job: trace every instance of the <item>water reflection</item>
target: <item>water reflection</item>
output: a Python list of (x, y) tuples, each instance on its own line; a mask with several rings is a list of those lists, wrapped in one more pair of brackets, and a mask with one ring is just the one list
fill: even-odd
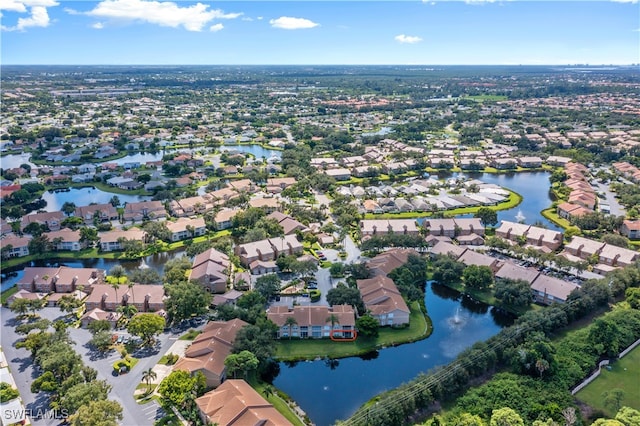
[(379, 356), (379, 351), (375, 350), (374, 351), (368, 352), (364, 354), (359, 355), (359, 358), (365, 361), (368, 361), (377, 359)]
[(486, 314), (488, 311), (490, 306), (482, 302), (478, 301), (467, 295), (463, 295), (461, 299), (461, 306), (470, 311), (474, 313), (481, 314)]
[(64, 266), (80, 268), (97, 268), (106, 270), (108, 272), (113, 266), (122, 265), (127, 272), (131, 272), (137, 269), (143, 264), (155, 270), (162, 275), (166, 261), (185, 255), (184, 249), (179, 249), (174, 251), (154, 254), (141, 259), (133, 260), (108, 259), (102, 258), (80, 259), (60, 259), (40, 260), (31, 262), (27, 265), (23, 265), (13, 268), (3, 268), (0, 280), (2, 292), (9, 289), (24, 275), (24, 266), (45, 267), (51, 267)]
[[(327, 369), (326, 360), (296, 363), (281, 363), (281, 371), (273, 384), (292, 397), (309, 416), (314, 423), (320, 426), (334, 424), (336, 420), (348, 418), (358, 407), (377, 394), (395, 387), (436, 366), (446, 364), (452, 360), (461, 352), (476, 342), (485, 340), (494, 335), (505, 325), (507, 321), (496, 322), (488, 307), (482, 309), (486, 313), (479, 313), (480, 308), (474, 305), (472, 310), (462, 305), (460, 293), (451, 290), (430, 282), (426, 287), (425, 301), (434, 329), (432, 335), (427, 339), (412, 343), (388, 348), (361, 356), (341, 359), (336, 367)], [(456, 330), (449, 327), (450, 319), (457, 313), (465, 321), (460, 321)]]

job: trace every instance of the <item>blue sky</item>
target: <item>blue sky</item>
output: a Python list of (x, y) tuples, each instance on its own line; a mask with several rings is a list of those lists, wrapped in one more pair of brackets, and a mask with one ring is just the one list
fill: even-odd
[(80, 1), (42, 0), (0, 0), (2, 32), (1, 37), (1, 64), (471, 64), (623, 64), (640, 63), (640, 6), (637, 0), (595, 1), (498, 1), (477, 0), (457, 1), (202, 1), (124, 0)]

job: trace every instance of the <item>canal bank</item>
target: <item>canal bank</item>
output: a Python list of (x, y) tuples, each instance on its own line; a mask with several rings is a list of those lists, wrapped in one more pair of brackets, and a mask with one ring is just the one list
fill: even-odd
[(396, 387), (437, 366), (448, 364), (461, 352), (476, 342), (486, 340), (513, 322), (513, 317), (488, 305), (465, 298), (460, 292), (429, 282), (426, 287), (425, 304), (433, 325), (433, 331), (429, 338), (412, 343), (381, 349), (358, 356), (336, 360), (322, 359), (298, 362), (280, 362), (280, 371), (272, 384), (282, 390), (298, 403), (316, 425), (321, 426), (333, 425), (338, 419), (348, 418), (363, 404), (380, 393)]

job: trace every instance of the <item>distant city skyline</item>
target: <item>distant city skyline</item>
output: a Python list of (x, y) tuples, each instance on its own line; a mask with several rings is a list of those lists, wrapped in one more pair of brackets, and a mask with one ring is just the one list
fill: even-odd
[(640, 6), (637, 0), (593, 1), (503, 1), (481, 0), (453, 1), (207, 1), (113, 0), (91, 1), (26, 0), (0, 0), (2, 31), (1, 64), (102, 65), (482, 65), (627, 65), (640, 63)]

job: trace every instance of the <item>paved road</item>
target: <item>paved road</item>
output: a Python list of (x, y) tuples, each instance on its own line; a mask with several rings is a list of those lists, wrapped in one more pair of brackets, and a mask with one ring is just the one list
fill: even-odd
[[(121, 424), (127, 426), (140, 426), (153, 425), (156, 419), (161, 418), (164, 414), (161, 408), (154, 402), (139, 406), (132, 396), (136, 387), (141, 381), (141, 375), (143, 371), (154, 366), (179, 336), (166, 333), (159, 336), (157, 346), (150, 350), (141, 350), (131, 354), (140, 360), (130, 373), (118, 376), (112, 374), (112, 364), (121, 357), (117, 352), (113, 351), (103, 356), (99, 356), (88, 347), (87, 343), (91, 338), (91, 334), (88, 330), (71, 328), (69, 332), (71, 338), (75, 343), (75, 349), (81, 356), (86, 365), (90, 366), (98, 371), (98, 379), (105, 380), (112, 386), (111, 399), (119, 402), (123, 407), (123, 420)], [(26, 408), (34, 412), (46, 412), (48, 408), (48, 402), (44, 394), (32, 394), (30, 390), (31, 382), (40, 375), (35, 373), (29, 351), (25, 349), (16, 349), (13, 343), (23, 337), (16, 334), (14, 330), (16, 323), (14, 314), (6, 308), (2, 306), (0, 313), (2, 320), (2, 328), (1, 339), (4, 352)], [(41, 317), (53, 320), (62, 317), (59, 308), (45, 308), (40, 313)], [(60, 421), (33, 418), (32, 423), (37, 426), (57, 425)]]
[(595, 186), (596, 191), (601, 192), (605, 194), (606, 200), (610, 207), (610, 214), (616, 216), (625, 216), (626, 214), (625, 208), (621, 205), (615, 197), (615, 193), (610, 190), (609, 185), (598, 182)]

